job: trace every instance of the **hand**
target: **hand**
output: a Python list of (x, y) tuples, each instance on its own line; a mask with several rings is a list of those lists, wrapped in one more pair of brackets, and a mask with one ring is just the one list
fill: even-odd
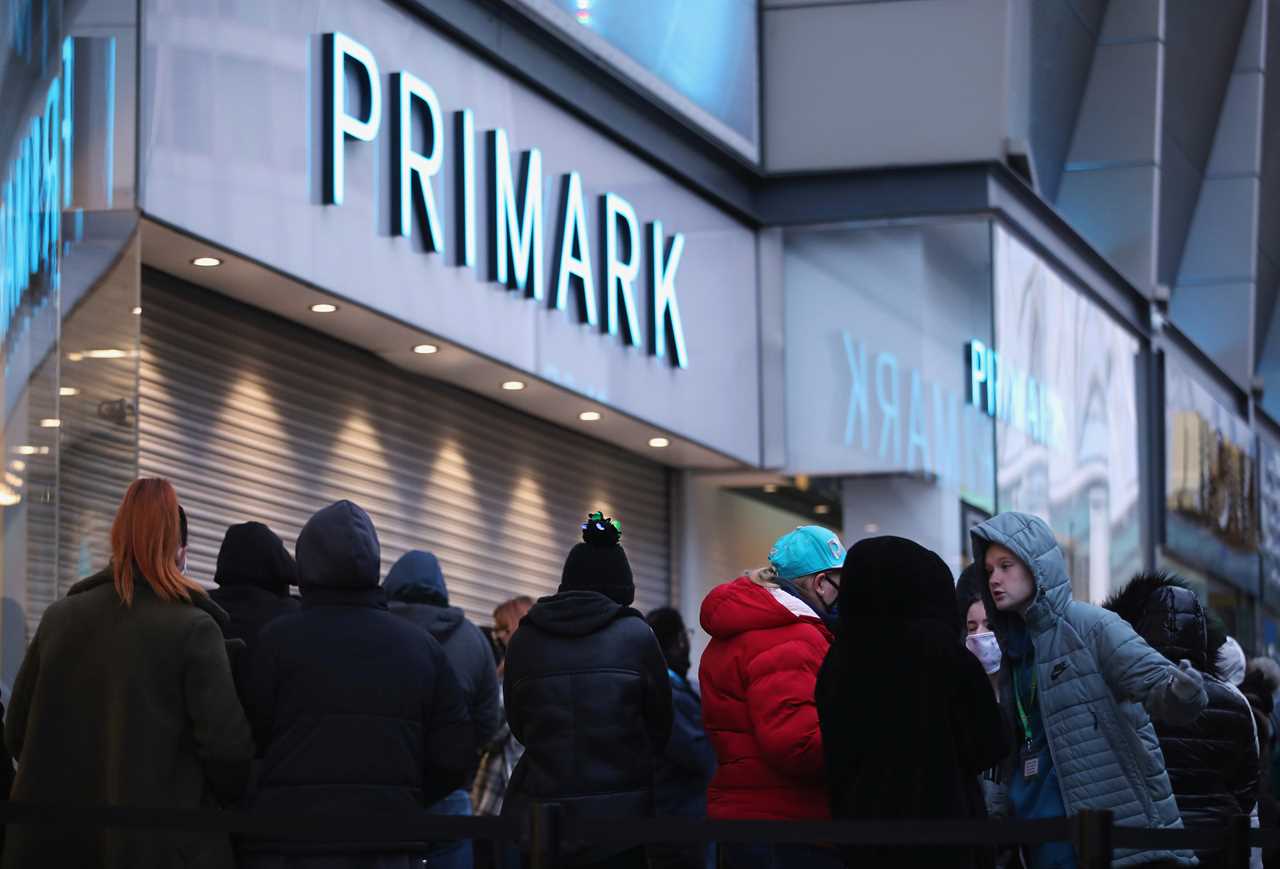
[(1184, 703), (1194, 702), (1203, 692), (1203, 677), (1188, 660), (1184, 659), (1179, 662), (1178, 669), (1173, 671), (1170, 680), (1170, 690), (1176, 699)]

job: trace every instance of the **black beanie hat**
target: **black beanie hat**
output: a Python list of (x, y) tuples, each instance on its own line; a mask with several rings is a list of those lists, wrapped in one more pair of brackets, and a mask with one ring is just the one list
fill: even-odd
[(635, 591), (632, 573), (626, 554), (620, 545), (621, 525), (614, 520), (605, 518), (601, 512), (591, 514), (582, 526), (582, 542), (573, 547), (564, 565), (560, 591), (587, 590), (602, 593), (620, 605), (628, 606), (634, 601)]

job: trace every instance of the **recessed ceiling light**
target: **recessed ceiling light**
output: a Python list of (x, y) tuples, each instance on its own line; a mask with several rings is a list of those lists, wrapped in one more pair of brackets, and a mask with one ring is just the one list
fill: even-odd
[(763, 486), (763, 490), (765, 493), (772, 494), (777, 492), (778, 486), (775, 484), (770, 483)]
[(40, 452), (36, 446), (30, 445), (20, 445), (14, 450), (20, 455), (34, 455)]
[(40, 427), (45, 428), (59, 428), (61, 425), (61, 420), (54, 418), (46, 418), (40, 420)]
[(136, 306), (132, 308), (131, 313), (136, 316), (141, 315), (142, 313), (142, 306)]
[(222, 260), (218, 258), (210, 256), (201, 256), (190, 260), (193, 266), (204, 268), (212, 268), (222, 265)]
[(78, 395), (80, 391), (78, 388), (72, 387), (61, 387), (59, 390), (59, 395), (65, 397), (70, 397)]
[(523, 381), (515, 380), (510, 380), (502, 383), (501, 388), (506, 391), (520, 391), (524, 389), (526, 385)]
[(670, 442), (666, 437), (655, 437), (648, 440), (648, 445), (653, 448), (665, 448), (669, 446)]
[(437, 353), (439, 349), (438, 345), (427, 343), (416, 345), (413, 349), (414, 353), (422, 355), (429, 355)]
[(66, 357), (68, 361), (73, 362), (79, 362), (83, 360), (85, 354), (78, 352), (69, 352)]
[(329, 303), (317, 303), (309, 306), (311, 312), (320, 314), (333, 313), (338, 309), (336, 305)]
[(818, 515), (825, 515), (830, 513), (830, 506), (823, 504), (819, 504), (814, 507), (814, 513)]
[(877, 523), (871, 522), (873, 523), (867, 523), (864, 527), (864, 531), (869, 534), (874, 534), (880, 532), (880, 527)]
[(596, 411), (584, 411), (579, 414), (579, 419), (586, 422), (597, 421), (601, 419), (601, 414)]
[(21, 495), (7, 488), (0, 488), (0, 506), (4, 507), (15, 506), (21, 502)]
[(26, 462), (19, 460), (13, 460), (10, 466), (14, 471), (23, 472), (26, 468)]

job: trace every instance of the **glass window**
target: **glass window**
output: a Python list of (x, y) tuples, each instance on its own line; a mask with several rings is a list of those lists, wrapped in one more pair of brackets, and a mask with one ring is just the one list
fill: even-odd
[(999, 420), (997, 438), (999, 509), (1029, 512), (1048, 520), (1062, 545), (1076, 598), (1098, 603), (1143, 567), (1141, 523), (1136, 371), (1139, 342), (1007, 230), (997, 226), (994, 236), (996, 346), (970, 349), (970, 400), (982, 405)]
[(785, 374), (787, 456), (791, 472), (842, 477), (844, 489), (844, 529), (847, 537), (889, 532), (919, 540), (958, 568), (968, 550), (967, 527), (995, 507), (993, 420), (967, 402), (966, 348), (973, 342), (992, 343), (990, 222), (968, 220), (892, 226), (793, 230), (784, 234)]
[(1253, 593), (1257, 592), (1259, 523), (1255, 508), (1256, 474), (1256, 441), (1247, 422), (1200, 384), (1191, 370), (1171, 357), (1166, 363), (1165, 389), (1166, 393), (1166, 546), (1181, 559)]
[[(720, 122), (754, 149), (758, 136), (758, 32), (757, 3), (751, 0), (647, 0), (549, 0), (568, 21), (610, 43), (666, 85)], [(521, 0), (528, 5), (539, 6), (530, 0)]]

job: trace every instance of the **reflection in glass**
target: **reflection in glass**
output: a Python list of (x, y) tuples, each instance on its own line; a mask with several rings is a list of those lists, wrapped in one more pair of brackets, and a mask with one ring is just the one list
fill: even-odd
[(997, 227), (994, 236), (998, 404), (997, 448), (1000, 509), (1030, 512), (1048, 520), (1063, 547), (1076, 598), (1098, 603), (1142, 568), (1136, 366), (1140, 343), (1003, 227)]

